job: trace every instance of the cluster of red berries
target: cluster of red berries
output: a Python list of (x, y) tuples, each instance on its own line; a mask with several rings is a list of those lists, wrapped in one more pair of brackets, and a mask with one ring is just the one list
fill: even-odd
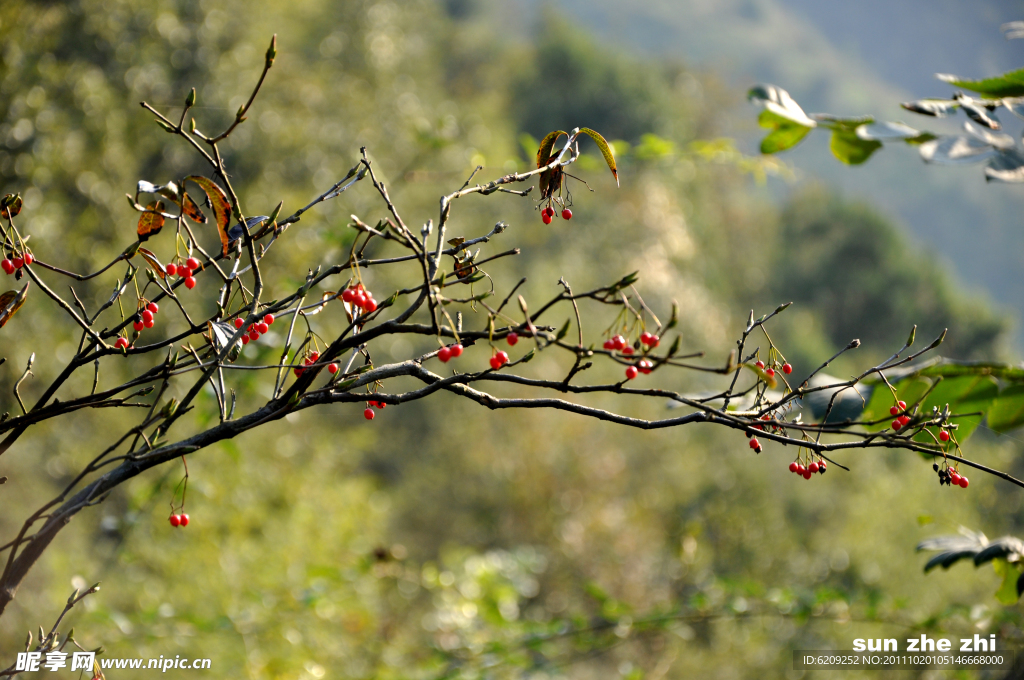
[(152, 328), (155, 324), (155, 316), (159, 310), (158, 305), (154, 302), (149, 302), (136, 317), (133, 323), (133, 329), (138, 333), (145, 329)]
[[(776, 372), (774, 368), (770, 366), (766, 368), (765, 362), (758, 360), (755, 364), (756, 367), (763, 370), (768, 377), (774, 377)], [(784, 363), (780, 368), (784, 374), (791, 374), (793, 369), (790, 363)]]
[(459, 343), (457, 343), (452, 345), (443, 347), (438, 351), (437, 358), (443, 363), (447, 363), (450, 359), (459, 357), (463, 352), (463, 346)]
[(603, 342), (603, 349), (611, 351), (621, 351), (626, 354), (632, 354), (633, 350), (626, 339), (626, 338), (621, 335), (616, 335)]
[[(309, 366), (316, 363), (320, 356), (319, 352), (315, 351), (307, 355), (303, 362), (305, 366)], [(296, 377), (300, 377), (304, 373), (305, 369), (302, 367), (297, 367), (293, 370)]]
[(168, 276), (172, 276), (176, 275), (183, 279), (185, 287), (190, 290), (196, 286), (196, 281), (192, 273), (200, 268), (200, 263), (197, 258), (190, 256), (185, 262), (177, 265), (172, 262), (165, 266), (165, 270)]
[[(266, 334), (269, 330), (269, 326), (273, 324), (275, 319), (272, 314), (266, 314), (262, 321), (252, 324), (246, 329), (246, 333), (242, 335), (241, 340), (243, 344), (247, 344), (251, 341), (256, 341), (262, 335)], [(235, 329), (241, 328), (245, 321), (239, 317), (234, 320)]]
[(362, 309), (367, 313), (371, 313), (377, 309), (377, 304), (370, 292), (365, 289), (362, 283), (359, 283), (343, 291), (342, 296), (343, 301), (349, 303), (358, 308)]
[(807, 467), (796, 461), (789, 464), (789, 470), (794, 473), (801, 475), (806, 479), (810, 479), (813, 474), (817, 473), (824, 474), (827, 469), (827, 463), (823, 460), (818, 461), (812, 461)]
[(386, 403), (382, 401), (371, 400), (367, 402), (369, 407), (365, 409), (363, 413), (365, 419), (372, 420), (375, 416), (374, 408), (382, 410), (386, 407)]
[(504, 365), (508, 363), (510, 359), (507, 353), (503, 351), (498, 351), (493, 354), (489, 361), (490, 366), (494, 370), (499, 370)]
[[(547, 225), (551, 223), (555, 214), (555, 211), (550, 205), (542, 209), (541, 214), (543, 223)], [(561, 212), (562, 219), (569, 220), (572, 218), (572, 213), (570, 209), (564, 208)]]
[(169, 521), (172, 527), (184, 527), (188, 525), (189, 521), (189, 515), (185, 513), (179, 514), (170, 514)]
[[(911, 417), (905, 413), (895, 419), (891, 424), (892, 430), (897, 431), (907, 424), (911, 421)], [(890, 414), (895, 416), (903, 411), (907, 408), (907, 404), (903, 401), (898, 401), (897, 404), (890, 408)]]
[(968, 477), (960, 475), (956, 470), (950, 470), (947, 468), (940, 469), (938, 464), (934, 463), (932, 468), (938, 472), (940, 485), (955, 485), (966, 489), (969, 485)]
[(34, 260), (33, 254), (27, 251), (20, 255), (12, 254), (13, 258), (6, 258), (0, 261), (0, 266), (7, 275), (13, 274), (17, 270), (26, 265), (30, 265)]
[(641, 373), (647, 375), (651, 373), (653, 369), (653, 362), (642, 358), (636, 366), (628, 366), (625, 373), (627, 379), (630, 380), (634, 379)]
[(640, 342), (645, 345), (652, 349), (657, 347), (660, 342), (660, 338), (658, 335), (644, 331), (640, 336)]

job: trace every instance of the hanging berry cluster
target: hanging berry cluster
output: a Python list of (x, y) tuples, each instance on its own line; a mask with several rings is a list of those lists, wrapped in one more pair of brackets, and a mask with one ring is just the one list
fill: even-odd
[(370, 292), (366, 289), (362, 283), (357, 283), (343, 291), (342, 296), (343, 301), (363, 310), (367, 313), (371, 313), (377, 309), (377, 303)]
[(176, 264), (173, 261), (166, 266), (165, 270), (168, 276), (172, 276), (176, 275), (183, 279), (185, 287), (190, 290), (196, 287), (197, 283), (193, 273), (201, 268), (201, 264), (197, 258), (190, 256), (183, 262)]
[(442, 347), (437, 354), (438, 359), (443, 363), (447, 363), (450, 359), (457, 358), (462, 355), (464, 349), (460, 342), (452, 345)]
[(814, 473), (823, 474), (827, 471), (827, 465), (826, 461), (822, 459), (813, 460), (806, 466), (798, 460), (790, 463), (788, 469), (792, 472), (802, 476), (806, 479), (810, 479)]
[(7, 275), (11, 275), (26, 265), (31, 265), (34, 260), (32, 253), (27, 250), (19, 254), (12, 253), (0, 262), (0, 266)]
[(962, 488), (966, 488), (970, 485), (968, 478), (959, 474), (956, 468), (950, 469), (944, 461), (941, 468), (938, 463), (933, 463), (933, 468), (938, 474), (939, 481), (940, 485), (951, 485), (958, 486)]
[[(241, 340), (244, 345), (256, 341), (261, 336), (269, 332), (269, 327), (273, 324), (275, 319), (272, 314), (266, 314), (261, 321), (252, 324), (246, 329), (246, 333), (242, 335)], [(244, 321), (241, 317), (237, 317), (234, 322), (235, 328), (239, 329), (244, 325)]]

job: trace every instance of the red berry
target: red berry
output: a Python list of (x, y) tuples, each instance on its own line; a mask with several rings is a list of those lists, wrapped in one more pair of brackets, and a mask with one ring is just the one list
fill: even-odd
[(370, 408), (368, 408), (363, 411), (364, 418), (368, 420), (372, 420), (375, 416), (375, 415), (374, 411)]
[[(296, 367), (295, 369), (294, 367), (294, 373), (296, 377), (300, 377), (303, 373), (304, 369), (300, 367)], [(243, 339), (243, 343), (247, 343), (247, 336), (243, 336), (242, 341)]]
[(542, 215), (542, 220), (545, 225), (549, 225), (552, 221), (552, 217), (546, 213), (545, 213), (543, 214)]
[(200, 262), (194, 257), (190, 257), (186, 260), (186, 264), (190, 270), (197, 270), (200, 266)]
[(490, 366), (493, 370), (497, 370), (501, 368), (502, 363), (500, 359), (496, 356), (492, 356), (489, 361)]
[(774, 377), (775, 373), (774, 369), (769, 367), (769, 368), (765, 369), (765, 373), (769, 378)]
[(755, 363), (756, 367), (760, 369), (764, 369), (765, 365), (763, 361), (759, 360)]
[(141, 314), (143, 322), (153, 321), (154, 317), (153, 313), (148, 309), (144, 309)]
[(939, 434), (939, 439), (944, 442), (949, 441), (950, 437), (950, 435), (948, 431), (942, 430)]
[(0, 262), (0, 266), (6, 274), (10, 275), (14, 272), (16, 268), (13, 263), (10, 259), (5, 258)]
[(621, 350), (627, 346), (627, 342), (625, 338), (621, 335), (616, 335), (613, 339), (615, 343), (616, 349)]
[(177, 271), (177, 266), (173, 263), (169, 263), (165, 268), (166, 274), (170, 276), (174, 276)]
[(811, 472), (809, 468), (803, 472), (803, 477), (806, 479), (810, 479), (813, 473)]
[(178, 266), (177, 271), (178, 276), (183, 279), (191, 276), (192, 274), (190, 269), (184, 264)]
[(173, 514), (169, 516), (169, 521), (172, 527), (178, 527), (180, 523), (180, 518), (177, 514)]
[(640, 338), (640, 342), (645, 345), (649, 344), (651, 340), (651, 334), (645, 331), (646, 332), (641, 333)]
[(320, 355), (318, 351), (313, 351), (309, 356), (309, 363), (311, 364), (317, 362), (320, 357)]
[(271, 314), (266, 314), (263, 320), (268, 326), (273, 324), (275, 319), (273, 315)]
[(16, 256), (13, 260), (14, 267), (19, 270), (24, 264), (24, 259), (20, 256)]
[(154, 315), (158, 313), (159, 309), (158, 305), (154, 302), (150, 302), (147, 306), (146, 309), (152, 313)]
[(653, 368), (652, 362), (645, 360), (640, 360), (638, 368), (640, 372), (646, 375), (651, 373)]
[(969, 485), (969, 481), (967, 477), (963, 476), (961, 476), (959, 483), (959, 485), (963, 488), (967, 488)]
[(623, 354), (627, 355), (631, 355), (635, 352), (631, 346), (626, 346), (621, 349), (621, 350)]
[(650, 338), (649, 347), (654, 348), (658, 346), (660, 342), (660, 337), (654, 334), (651, 334)]
[(382, 401), (378, 401), (377, 404), (377, 408), (382, 410), (386, 407), (386, 403)]
[(117, 349), (128, 348), (128, 342), (126, 338), (119, 336), (115, 342), (115, 348)]
[(463, 346), (457, 342), (456, 344), (451, 346), (451, 354), (452, 358), (456, 358), (462, 355), (463, 350)]
[(898, 401), (898, 406), (901, 411), (906, 409), (908, 407), (907, 406), (906, 402), (902, 401)]
[(615, 343), (610, 339), (604, 341), (603, 346), (604, 350), (612, 350), (616, 349)]
[(353, 295), (352, 303), (357, 307), (362, 308), (366, 304), (367, 300), (366, 296), (361, 290)]
[(825, 461), (821, 461), (819, 464), (819, 471), (820, 473), (824, 473), (826, 471), (827, 465)]
[(572, 219), (572, 211), (567, 208), (562, 211), (561, 216), (562, 214), (563, 219), (568, 220)]
[(510, 346), (514, 346), (518, 341), (518, 334), (514, 332), (510, 332), (506, 337), (506, 341)]
[(889, 409), (890, 414), (894, 416), (898, 414), (900, 411), (899, 407), (895, 406), (894, 406)]
[(782, 371), (786, 374), (791, 374), (793, 369), (791, 365), (789, 363), (785, 363), (782, 367)]
[(447, 346), (441, 348), (438, 352), (438, 359), (443, 363), (447, 363), (450, 359), (452, 355), (452, 350)]
[(749, 446), (751, 449), (755, 449), (759, 447), (760, 446), (758, 441), (755, 437), (751, 437), (749, 441)]
[(188, 514), (182, 513), (180, 516), (180, 526), (184, 527), (188, 525), (189, 521), (189, 517)]
[(344, 302), (351, 303), (353, 300), (356, 292), (355, 289), (349, 288), (342, 292), (342, 298)]
[(134, 321), (133, 326), (134, 330), (137, 332), (141, 331), (144, 327), (144, 323), (139, 321)]
[(906, 425), (911, 421), (911, 417), (908, 415), (904, 415), (899, 417), (899, 422), (900, 420), (901, 425), (905, 426)]
[(329, 364), (328, 369), (329, 373), (333, 375), (337, 373), (339, 369), (339, 367), (337, 363), (333, 363)]
[(241, 336), (241, 342), (245, 345), (249, 343), (250, 341), (249, 335), (250, 334), (246, 333)]
[(799, 464), (794, 461), (795, 462), (791, 462), (789, 466), (789, 470), (794, 473), (798, 472)]
[(812, 473), (817, 473), (819, 468), (819, 466), (817, 462), (813, 462), (808, 466), (808, 470)]
[(269, 330), (269, 325), (264, 322), (259, 322), (261, 323), (256, 324), (256, 329), (261, 335), (266, 334)]
[(368, 297), (364, 305), (364, 310), (368, 313), (374, 312), (377, 308), (377, 303), (372, 297)]
[(891, 423), (892, 430), (898, 430), (902, 427), (902, 423), (898, 418)]
[(510, 361), (509, 356), (506, 352), (502, 351), (498, 351), (496, 355), (501, 362), (502, 365), (506, 364)]
[(243, 319), (239, 317), (234, 320), (234, 325), (236, 329), (240, 329), (243, 325), (244, 323)]
[(951, 482), (955, 485), (959, 485), (961, 477), (957, 472), (952, 472), (950, 475)]
[(25, 266), (26, 265), (31, 265), (34, 260), (34, 256), (30, 253), (26, 252), (23, 257)]
[(184, 283), (185, 287), (190, 290), (194, 288), (196, 284), (196, 280), (191, 276), (186, 277)]
[(631, 380), (636, 378), (639, 372), (635, 366), (630, 366), (626, 368), (625, 372), (627, 380)]
[(797, 473), (801, 475), (802, 475), (806, 472), (806, 468), (802, 464), (798, 464), (797, 469)]
[(147, 321), (144, 321), (143, 324), (145, 328), (153, 328), (155, 324), (155, 321), (151, 320)]
[(257, 331), (253, 331), (249, 333), (250, 342), (251, 341), (256, 341), (260, 336), (260, 335)]

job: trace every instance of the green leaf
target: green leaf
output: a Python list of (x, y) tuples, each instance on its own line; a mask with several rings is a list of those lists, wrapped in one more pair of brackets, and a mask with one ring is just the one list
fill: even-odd
[(1011, 384), (1000, 391), (999, 395), (989, 410), (987, 415), (988, 427), (998, 432), (1005, 432), (1016, 428), (1024, 424), (1024, 384)]
[(856, 165), (863, 163), (877, 150), (883, 146), (880, 141), (862, 139), (854, 131), (835, 129), (831, 137), (830, 148), (835, 157), (845, 164)]
[(1017, 568), (1004, 559), (993, 560), (993, 567), (996, 574), (1002, 578), (1001, 584), (999, 589), (995, 595), (996, 599), (1002, 604), (1009, 605), (1015, 604), (1019, 598), (1017, 584), (1020, 574)]
[(556, 340), (562, 340), (567, 334), (572, 320), (568, 319), (564, 324), (559, 330), (556, 335)]
[(760, 115), (758, 120), (761, 126), (773, 130), (762, 141), (760, 149), (763, 154), (772, 154), (787, 150), (795, 146), (809, 133), (812, 128), (794, 123), (766, 109)]
[[(891, 392), (884, 384), (876, 384), (866, 408), (861, 417), (862, 420), (869, 421), (883, 420), (879, 425), (870, 426), (872, 430), (889, 428), (889, 410), (894, 404)], [(931, 386), (931, 381), (922, 378), (912, 377), (898, 382), (894, 384), (900, 399), (911, 405), (917, 401)]]
[(972, 80), (967, 80), (951, 74), (936, 74), (937, 78), (956, 87), (974, 92), (988, 98), (1013, 97), (1024, 96), (1024, 69), (1019, 69), (1001, 75), (976, 81)]
[(588, 128), (580, 128), (580, 134), (585, 134), (589, 136), (595, 141), (599, 148), (605, 161), (616, 180), (617, 187), (619, 184), (615, 159), (612, 151), (604, 137), (595, 131)]
[[(945, 379), (926, 397), (919, 410), (927, 416), (935, 406), (942, 410), (948, 402), (953, 414), (981, 411), (983, 415), (962, 416), (951, 420), (958, 424), (957, 439), (962, 444), (975, 430), (998, 395), (998, 385), (995, 379), (986, 375), (973, 375)], [(916, 439), (922, 442), (934, 442), (932, 438), (922, 433)]]

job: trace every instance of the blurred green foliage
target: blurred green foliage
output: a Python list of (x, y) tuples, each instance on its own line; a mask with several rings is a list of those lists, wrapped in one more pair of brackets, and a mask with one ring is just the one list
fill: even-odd
[[(370, 425), (353, 408), (305, 412), (190, 457), (189, 529), (170, 530), (165, 509), (183, 472), (177, 464), (133, 480), (62, 533), (0, 623), (0, 649), (13, 651), (29, 628), (50, 623), (73, 584), (102, 580), (105, 587), (70, 616), (77, 638), (114, 656), (211, 657), (217, 676), (261, 678), (377, 677), (600, 677), (787, 677), (791, 648), (848, 648), (853, 637), (890, 637), (914, 630), (1020, 633), (1018, 610), (998, 608), (990, 597), (998, 578), (921, 578), (912, 547), (921, 537), (967, 524), (994, 534), (1020, 525), (1020, 494), (987, 480), (974, 480), (969, 494), (943, 490), (916, 456), (870, 452), (810, 484), (784, 470), (794, 453), (770, 444), (755, 458), (741, 436), (696, 429), (639, 433), (556, 413), (496, 413), (445, 395), (427, 402), (387, 409)], [(513, 225), (494, 248), (522, 247), (522, 255), (487, 269), (504, 288), (527, 275), (527, 299), (553, 294), (559, 275), (582, 289), (639, 268), (644, 299), (657, 311), (679, 301), (683, 346), (723, 360), (753, 301), (768, 309), (789, 298), (799, 302), (780, 318), (780, 346), (803, 371), (857, 336), (866, 342), (859, 356), (836, 363), (837, 375), (898, 349), (911, 324), (950, 328), (949, 343), (960, 357), (996, 352), (1006, 321), (953, 290), (953, 284), (884, 218), (821, 192), (799, 194), (780, 212), (750, 180), (785, 169), (737, 154), (713, 125), (722, 100), (711, 78), (595, 43), (566, 19), (550, 15), (526, 45), (474, 22), (473, 2), (161, 1), (0, 4), (0, 165), (5, 191), (23, 192), (26, 225), (38, 257), (84, 272), (108, 260), (133, 239), (135, 216), (122, 197), (138, 180), (165, 181), (200, 167), (189, 150), (159, 130), (137, 103), (145, 99), (173, 117), (191, 86), (199, 90), (198, 127), (210, 131), (227, 123), (255, 80), (269, 34), (279, 34), (279, 60), (251, 116), (229, 143), (227, 162), (249, 213), (298, 207), (340, 178), (365, 144), (411, 225), (433, 216), (440, 193), (458, 187), (477, 163), (488, 177), (531, 165), (517, 137), (585, 124), (619, 141), (622, 189), (615, 192), (598, 156), (579, 168), (596, 193), (574, 184), (574, 221), (543, 229), (531, 202), (500, 195), (457, 205), (451, 235), (477, 236), (501, 218)], [(78, 413), (39, 431), (4, 456), (4, 537), (124, 425), (116, 413)], [(343, 224), (351, 212), (371, 221), (384, 213), (373, 192), (362, 186), (304, 216), (264, 271), (283, 288), (319, 263), (336, 261), (351, 238)], [(56, 358), (68, 357), (74, 337), (54, 307), (37, 297), (4, 330), (0, 384), (10, 385), (42, 337)], [(1021, 476), (1017, 440), (979, 437), (971, 453)], [(544, 354), (529, 365), (535, 375), (562, 375), (567, 367)], [(651, 417), (661, 407), (606, 400), (599, 405)], [(109, 296), (109, 283), (75, 286), (87, 303)], [(400, 275), (370, 273), (368, 283), (381, 291), (402, 283)], [(54, 362), (40, 361), (27, 395), (53, 375)], [(238, 377), (242, 399), (263, 393), (259, 379)], [(612, 320), (598, 314), (584, 321), (590, 339)], [(390, 347), (391, 358), (405, 358), (417, 348), (403, 338)], [(695, 390), (711, 383), (668, 378), (672, 389)], [(273, 335), (247, 355), (273, 357)], [(197, 418), (213, 418), (213, 397), (204, 397)], [(4, 387), (0, 411), (17, 408)], [(464, 360), (483, 362), (481, 347)]]

